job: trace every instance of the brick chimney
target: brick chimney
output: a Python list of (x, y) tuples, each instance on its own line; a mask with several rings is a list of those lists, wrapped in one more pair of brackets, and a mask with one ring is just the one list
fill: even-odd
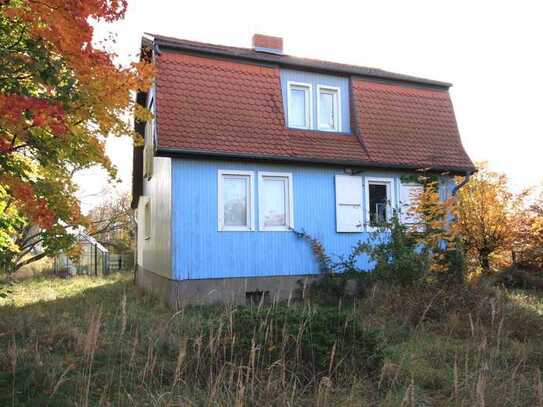
[(261, 34), (254, 34), (252, 40), (253, 49), (258, 52), (262, 52), (276, 54), (280, 55), (283, 54), (283, 39), (279, 37), (270, 36)]

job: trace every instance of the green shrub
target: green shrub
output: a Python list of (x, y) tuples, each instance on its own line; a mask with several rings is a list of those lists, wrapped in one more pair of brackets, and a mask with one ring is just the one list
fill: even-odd
[[(459, 239), (453, 242), (438, 240), (430, 247), (423, 243), (428, 239), (423, 238), (426, 233), (436, 233), (435, 231), (427, 232), (423, 229), (410, 228), (400, 222), (396, 212), (390, 222), (371, 234), (369, 239), (354, 246), (348, 256), (333, 260), (326, 252), (325, 248), (315, 239), (305, 233), (298, 233), (299, 236), (311, 242), (316, 257), (320, 264), (325, 265), (322, 277), (311, 285), (309, 292), (313, 302), (328, 304), (336, 303), (341, 299), (367, 291), (368, 286), (378, 282), (396, 286), (411, 286), (421, 283), (432, 283), (449, 284), (464, 283), (466, 266), (465, 251)], [(359, 262), (361, 256), (367, 256), (373, 264), (373, 268), (370, 272), (360, 269)]]
[(410, 232), (405, 225), (401, 224), (397, 216), (398, 215), (394, 215), (390, 224), (384, 229), (373, 233), (369, 243), (360, 243), (352, 251), (358, 255), (366, 254), (372, 259), (375, 265), (370, 275), (371, 280), (383, 282), (390, 284), (404, 286), (413, 284), (419, 281), (426, 275), (428, 268), (428, 257), (425, 252), (420, 246), (415, 234)]
[[(321, 305), (336, 305), (340, 301), (344, 299), (346, 295), (346, 288), (347, 280), (343, 274), (325, 274), (311, 283), (305, 291), (305, 298), (310, 299), (310, 302)], [(299, 297), (301, 297), (301, 291), (305, 289), (302, 286), (299, 290)]]
[[(282, 363), (286, 370), (296, 375), (300, 380), (347, 372), (352, 376), (374, 372), (380, 368), (383, 356), (380, 336), (378, 331), (364, 330), (358, 321), (352, 318), (352, 314), (332, 308), (305, 309), (280, 305), (269, 308), (250, 307), (237, 309), (231, 313), (226, 321), (224, 317), (220, 322), (226, 335), (223, 339), (225, 363), (235, 360), (248, 365), (254, 364), (265, 370)], [(208, 327), (204, 337), (213, 338), (213, 333), (218, 329), (216, 325)]]
[(458, 237), (456, 241), (447, 248), (444, 248), (444, 255), (441, 260), (443, 272), (438, 273), (439, 280), (444, 283), (456, 283), (463, 284), (465, 281), (467, 267), (465, 249), (461, 241)]

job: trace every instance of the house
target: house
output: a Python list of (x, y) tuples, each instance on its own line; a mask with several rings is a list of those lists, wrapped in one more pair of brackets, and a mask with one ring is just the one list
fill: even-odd
[[(284, 55), (282, 38), (256, 34), (251, 49), (201, 43), (155, 35), (145, 35), (142, 41), (143, 54), (156, 65), (156, 85), (147, 93), (138, 94), (138, 102), (152, 110), (155, 120), (135, 124), (146, 143), (134, 146), (133, 197), (132, 207), (137, 210), (137, 282), (141, 287), (154, 291), (171, 304), (228, 301), (242, 303), (256, 294), (284, 299), (289, 297), (300, 279), (318, 277), (318, 265), (307, 242), (296, 237), (292, 230), (303, 230), (320, 241), (331, 255), (347, 254), (358, 241), (367, 239), (377, 222), (391, 217), (394, 210), (400, 211), (402, 221), (413, 221), (402, 209), (420, 186), (409, 181), (418, 170), (424, 169), (439, 175), (442, 194), (450, 193), (455, 175), (469, 176), (475, 167), (462, 146), (447, 83), (367, 68)], [(364, 267), (371, 270), (371, 260), (363, 259)]]

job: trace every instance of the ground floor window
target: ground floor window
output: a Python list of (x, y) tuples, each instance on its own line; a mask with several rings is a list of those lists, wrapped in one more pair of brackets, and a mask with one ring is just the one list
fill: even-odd
[(390, 221), (392, 217), (392, 212), (394, 209), (394, 180), (390, 178), (374, 178), (368, 177), (366, 180), (366, 221), (369, 228), (376, 228), (381, 226)]
[(293, 228), (293, 207), (292, 184), (292, 175), (289, 173), (259, 172), (259, 229), (263, 231), (285, 231)]
[(244, 231), (253, 230), (254, 226), (253, 211), (253, 191), (254, 187), (253, 176), (253, 172), (241, 171), (223, 171), (219, 171), (218, 188), (218, 209), (219, 231), (223, 231), (227, 230), (234, 231)]

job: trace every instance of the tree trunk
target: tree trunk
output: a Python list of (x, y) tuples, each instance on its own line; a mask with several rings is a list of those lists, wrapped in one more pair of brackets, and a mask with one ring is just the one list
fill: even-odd
[(490, 265), (490, 251), (485, 249), (479, 251), (479, 262), (482, 268), (483, 274), (490, 274), (491, 270)]
[(42, 253), (26, 259), (22, 261), (17, 263), (13, 268), (13, 272), (17, 271), (23, 267), (27, 265), (37, 261), (47, 256), (47, 253), (43, 252)]

